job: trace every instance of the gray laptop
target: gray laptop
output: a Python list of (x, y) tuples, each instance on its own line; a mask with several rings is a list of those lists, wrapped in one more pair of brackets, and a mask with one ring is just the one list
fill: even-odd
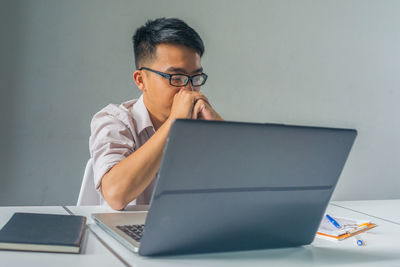
[(170, 131), (148, 212), (92, 214), (97, 224), (131, 250), (145, 256), (156, 255), (198, 253), (302, 246), (312, 242), (348, 156), (357, 133), (354, 129), (344, 129), (249, 123), (188, 120), (176, 120)]

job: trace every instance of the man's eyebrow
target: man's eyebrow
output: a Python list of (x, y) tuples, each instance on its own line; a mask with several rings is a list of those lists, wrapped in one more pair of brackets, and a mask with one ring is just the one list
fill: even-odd
[[(173, 72), (187, 74), (187, 71), (184, 69), (182, 68), (170, 67), (165, 71), (168, 72)], [(193, 72), (194, 73), (198, 73), (203, 71), (203, 68), (202, 67), (198, 69)]]

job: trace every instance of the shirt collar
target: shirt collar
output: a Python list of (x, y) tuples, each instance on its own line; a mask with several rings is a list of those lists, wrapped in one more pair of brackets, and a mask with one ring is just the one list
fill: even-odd
[(149, 127), (151, 127), (153, 131), (155, 131), (148, 112), (143, 100), (143, 94), (142, 94), (134, 105), (132, 109), (133, 116), (136, 122), (137, 130), (139, 134), (145, 129)]

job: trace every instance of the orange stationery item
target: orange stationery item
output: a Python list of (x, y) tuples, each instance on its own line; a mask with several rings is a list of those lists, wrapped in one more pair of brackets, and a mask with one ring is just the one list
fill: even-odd
[(377, 225), (369, 221), (363, 220), (356, 220), (347, 218), (337, 217), (331, 217), (334, 219), (340, 224), (341, 228), (340, 229), (336, 228), (324, 215), (324, 217), (317, 232), (316, 237), (333, 240), (342, 240), (352, 236), (357, 235), (368, 230), (377, 226)]

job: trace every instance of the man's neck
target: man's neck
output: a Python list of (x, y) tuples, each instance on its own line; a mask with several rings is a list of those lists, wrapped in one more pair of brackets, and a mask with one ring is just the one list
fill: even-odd
[(150, 118), (152, 122), (155, 129), (155, 131), (157, 131), (165, 121), (166, 120), (163, 120), (155, 114), (153, 114), (149, 111)]

